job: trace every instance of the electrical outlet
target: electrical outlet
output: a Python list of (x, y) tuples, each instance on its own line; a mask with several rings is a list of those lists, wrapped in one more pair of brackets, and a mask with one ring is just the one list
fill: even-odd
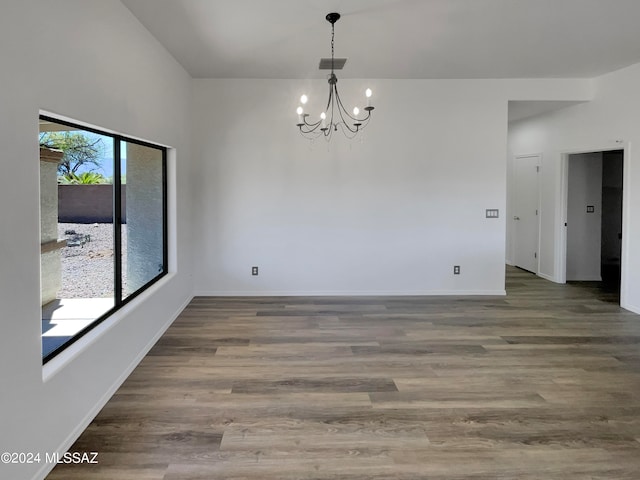
[(460, 267), (459, 265), (455, 265), (453, 268), (453, 271), (454, 275), (459, 275), (460, 273)]
[(253, 276), (258, 276), (259, 272), (258, 266), (253, 266), (251, 270), (252, 277)]

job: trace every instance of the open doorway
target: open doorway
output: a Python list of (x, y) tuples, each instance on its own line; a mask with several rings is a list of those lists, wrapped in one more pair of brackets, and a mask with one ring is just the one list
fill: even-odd
[(609, 294), (610, 300), (620, 304), (621, 277), (622, 267), (623, 189), (624, 150), (619, 150), (567, 154), (566, 159), (566, 238), (565, 273), (567, 282), (581, 282), (590, 287)]

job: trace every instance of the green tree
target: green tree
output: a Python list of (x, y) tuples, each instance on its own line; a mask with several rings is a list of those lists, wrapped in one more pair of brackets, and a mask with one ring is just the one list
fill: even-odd
[(63, 131), (59, 132), (44, 132), (40, 134), (39, 142), (41, 147), (56, 149), (63, 151), (64, 155), (58, 166), (58, 173), (62, 176), (71, 179), (76, 175), (81, 167), (90, 171), (101, 166), (100, 159), (104, 150), (104, 146), (101, 138), (92, 138), (80, 132)]
[(105, 177), (101, 174), (96, 172), (84, 172), (80, 174), (76, 174), (72, 173), (61, 176), (58, 177), (58, 183), (62, 184), (71, 185), (89, 185), (104, 184), (111, 183), (109, 179)]

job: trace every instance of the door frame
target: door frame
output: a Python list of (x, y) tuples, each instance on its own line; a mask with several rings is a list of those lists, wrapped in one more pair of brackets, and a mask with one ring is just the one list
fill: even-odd
[[(513, 156), (513, 166), (511, 174), (511, 185), (515, 186), (515, 175), (516, 163), (519, 159), (537, 157), (538, 159), (537, 195), (536, 208), (538, 213), (537, 216), (537, 228), (536, 251), (536, 269), (535, 274), (540, 276), (540, 264), (541, 224), (542, 210), (541, 212), (540, 175), (542, 172), (542, 167), (543, 153), (530, 153), (528, 154), (518, 154)], [(516, 247), (517, 239), (515, 225), (512, 229), (511, 242), (512, 260), (514, 266), (517, 266), (516, 257)], [(512, 188), (511, 203), (511, 222), (515, 221), (514, 217), (515, 199), (515, 193)]]
[(620, 306), (624, 308), (626, 304), (628, 279), (628, 267), (629, 217), (630, 206), (629, 183), (629, 162), (631, 146), (630, 142), (618, 141), (619, 145), (613, 146), (609, 145), (584, 149), (574, 149), (560, 152), (561, 156), (560, 195), (560, 226), (556, 254), (556, 270), (558, 274), (558, 283), (566, 283), (567, 239), (569, 163), (569, 156), (575, 154), (592, 153), (623, 150), (623, 189), (622, 212), (621, 278), (620, 289)]

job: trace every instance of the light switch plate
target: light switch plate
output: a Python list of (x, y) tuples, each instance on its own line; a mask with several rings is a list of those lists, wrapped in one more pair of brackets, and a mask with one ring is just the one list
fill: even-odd
[(499, 218), (499, 209), (486, 209), (486, 218)]

